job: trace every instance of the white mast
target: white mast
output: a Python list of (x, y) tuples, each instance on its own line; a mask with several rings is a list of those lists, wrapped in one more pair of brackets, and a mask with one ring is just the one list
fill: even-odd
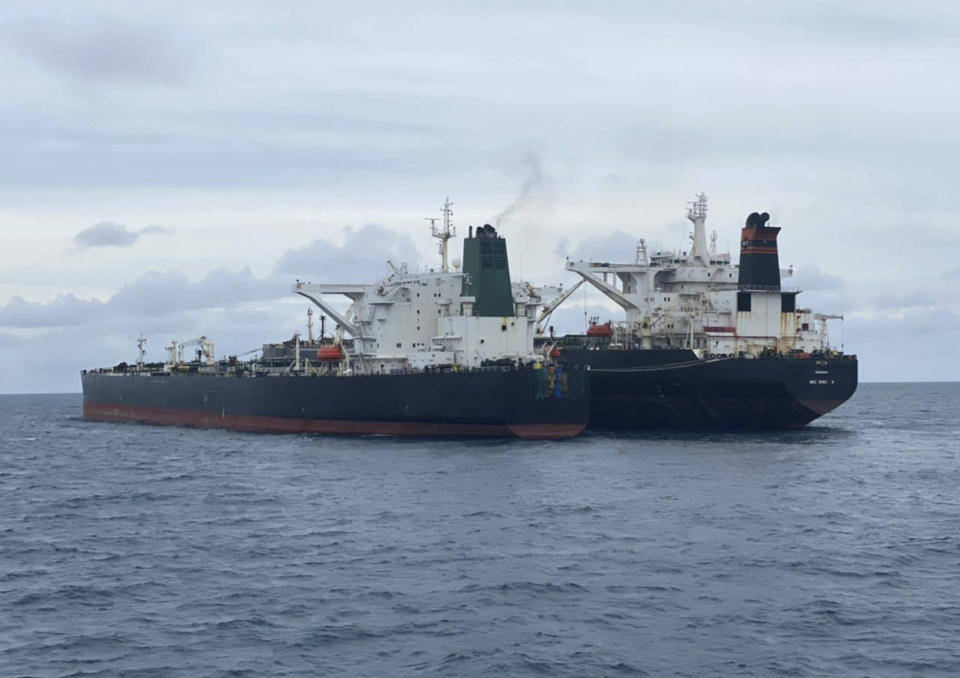
[(165, 348), (168, 352), (168, 356), (167, 365), (170, 367), (175, 367), (178, 363), (178, 344), (175, 339), (171, 340), (171, 344)]
[(706, 265), (708, 260), (708, 253), (706, 241), (705, 223), (707, 211), (707, 196), (702, 192), (696, 195), (696, 200), (690, 203), (688, 208), (687, 217), (694, 225), (694, 232), (691, 237), (692, 241), (692, 246), (688, 258), (688, 262)]
[(431, 236), (440, 240), (439, 249), (441, 256), (442, 264), (441, 268), (442, 272), (448, 272), (448, 240), (456, 236), (456, 230), (452, 222), (452, 204), (447, 196), (442, 209), (442, 227), (437, 227), (438, 218), (426, 218), (431, 224)]
[(637, 241), (635, 263), (642, 266), (647, 266), (649, 262), (645, 241), (646, 240), (642, 238)]
[(145, 359), (145, 348), (147, 340), (142, 334), (137, 338), (138, 355), (137, 366), (138, 370), (142, 370), (144, 365)]
[(308, 317), (307, 321), (308, 339), (309, 344), (313, 345), (314, 341), (313, 328), (313, 323), (312, 319), (313, 313), (312, 307), (308, 307), (307, 315)]

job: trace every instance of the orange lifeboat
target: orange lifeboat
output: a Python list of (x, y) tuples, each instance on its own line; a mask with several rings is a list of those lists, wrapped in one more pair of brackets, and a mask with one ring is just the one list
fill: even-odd
[(587, 330), (587, 337), (599, 337), (610, 338), (613, 333), (611, 320), (604, 324), (591, 323), (590, 327)]
[(344, 358), (344, 354), (340, 345), (321, 346), (317, 351), (316, 358), (318, 361), (325, 362), (333, 362), (340, 361)]

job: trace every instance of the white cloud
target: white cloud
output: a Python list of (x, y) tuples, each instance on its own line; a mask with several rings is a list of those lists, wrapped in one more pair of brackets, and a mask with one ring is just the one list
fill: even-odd
[(57, 328), (96, 324), (108, 318), (147, 316), (155, 317), (200, 309), (231, 308), (247, 302), (277, 299), (289, 294), (290, 284), (282, 278), (256, 279), (248, 266), (238, 271), (219, 269), (192, 283), (181, 271), (147, 272), (132, 282), (124, 285), (104, 303), (96, 299), (83, 300), (71, 294), (64, 294), (49, 302), (28, 302), (18, 295), (0, 307), (0, 327), (15, 328)]
[(305, 246), (290, 250), (280, 257), (273, 267), (274, 274), (285, 274), (314, 282), (368, 282), (384, 277), (387, 273), (386, 261), (391, 259), (396, 266), (406, 262), (412, 270), (418, 269), (420, 256), (411, 238), (378, 225), (371, 224), (355, 230), (348, 228), (344, 231), (345, 238), (342, 246), (321, 238)]
[(112, 310), (118, 313), (146, 313), (158, 315), (187, 310), (235, 306), (240, 303), (253, 300), (275, 299), (289, 292), (289, 288), (277, 279), (256, 279), (248, 266), (237, 271), (216, 269), (197, 282), (192, 282), (180, 271), (159, 272), (153, 271), (146, 273), (132, 283), (123, 286), (108, 302)]
[(49, 302), (30, 302), (19, 296), (13, 297), (7, 304), (0, 306), (0, 327), (15, 328), (36, 328), (73, 326), (83, 324), (103, 316), (108, 310), (104, 304), (96, 300), (82, 300), (71, 294), (64, 294)]
[[(18, 326), (85, 326), (148, 307), (173, 319), (205, 305), (285, 294), (292, 279), (369, 280), (383, 273), (382, 260), (433, 261), (421, 219), (448, 193), (457, 205), (457, 226), (478, 225), (515, 206), (500, 230), (510, 239), (512, 273), (538, 282), (571, 278), (562, 269), (562, 255), (620, 261), (632, 258), (637, 237), (684, 249), (686, 224), (677, 227), (686, 200), (701, 188), (711, 195), (710, 228), (718, 228), (721, 246), (735, 242), (744, 216), (759, 207), (784, 224), (782, 262), (818, 262), (796, 268), (805, 304), (828, 311), (909, 317), (927, 305), (953, 318), (960, 209), (951, 201), (960, 89), (959, 7), (954, 3), (765, 2), (744, 6), (699, 0), (674, 4), (516, 1), (450, 5), (435, 0), (325, 4), (295, 0), (286, 11), (250, 3), (200, 2), (179, 8), (174, 22), (161, 4), (90, 0), (56, 4), (11, 0), (0, 7), (0, 84), (6, 96), (0, 119), (5, 162), (0, 164), (0, 250), (6, 254), (0, 292), (14, 300), (0, 307), (0, 319)], [(117, 229), (90, 233), (82, 256), (65, 255), (75, 233), (63, 224), (95, 222), (106, 209)], [(178, 237), (131, 239), (144, 233), (118, 224), (172, 224)], [(342, 233), (342, 224), (374, 222), (386, 230)], [(287, 246), (313, 243), (279, 259)]]
[[(204, 309), (235, 309), (251, 302), (279, 300), (289, 297), (293, 283), (297, 277), (318, 282), (368, 282), (385, 276), (388, 271), (386, 262), (389, 258), (397, 265), (407, 262), (413, 271), (419, 266), (418, 255), (411, 238), (377, 225), (368, 225), (358, 229), (344, 229), (344, 243), (338, 244), (325, 240), (317, 240), (305, 246), (289, 250), (276, 261), (271, 273), (265, 277), (256, 277), (249, 266), (238, 269), (218, 268), (193, 281), (180, 270), (148, 271), (129, 283), (123, 285), (104, 302), (94, 299), (82, 299), (72, 294), (63, 294), (48, 302), (31, 302), (18, 295), (0, 307), (0, 328), (57, 328), (96, 324), (108, 318), (156, 317)], [(262, 314), (248, 310), (236, 318), (248, 325), (263, 318)]]
[(92, 11), (85, 12), (71, 11), (68, 17), (58, 12), (35, 12), (4, 22), (2, 32), (8, 42), (29, 59), (54, 75), (75, 86), (81, 80), (88, 86), (104, 84), (139, 86), (149, 83), (172, 84), (183, 80), (188, 74), (196, 50), (182, 27), (159, 21), (146, 21), (122, 17), (121, 13)]
[(108, 221), (104, 221), (80, 232), (74, 238), (75, 244), (81, 248), (106, 247), (129, 247), (135, 244), (142, 236), (152, 234), (168, 234), (172, 232), (170, 228), (157, 225), (151, 225), (139, 230), (132, 230), (123, 225)]
[(793, 277), (784, 279), (784, 286), (795, 287), (805, 290), (811, 290), (829, 291), (843, 289), (846, 284), (843, 279), (838, 276), (822, 270), (819, 266), (811, 264), (805, 264), (797, 267)]

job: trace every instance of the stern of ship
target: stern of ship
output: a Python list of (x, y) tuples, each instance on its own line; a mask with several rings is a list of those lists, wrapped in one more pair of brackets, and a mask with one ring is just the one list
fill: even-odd
[(506, 408), (506, 425), (513, 435), (525, 439), (559, 439), (573, 437), (580, 434), (587, 425), (590, 417), (590, 374), (589, 370), (550, 365), (537, 368), (505, 373), (504, 386), (504, 401)]

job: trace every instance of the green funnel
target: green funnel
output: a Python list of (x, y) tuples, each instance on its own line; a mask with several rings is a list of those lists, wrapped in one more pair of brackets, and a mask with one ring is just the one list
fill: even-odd
[(488, 224), (477, 228), (475, 235), (471, 226), (470, 236), (463, 241), (463, 271), (465, 275), (462, 287), (462, 295), (476, 297), (472, 312), (476, 316), (501, 317), (514, 315), (514, 309), (506, 245), (506, 240), (497, 235), (496, 229)]

